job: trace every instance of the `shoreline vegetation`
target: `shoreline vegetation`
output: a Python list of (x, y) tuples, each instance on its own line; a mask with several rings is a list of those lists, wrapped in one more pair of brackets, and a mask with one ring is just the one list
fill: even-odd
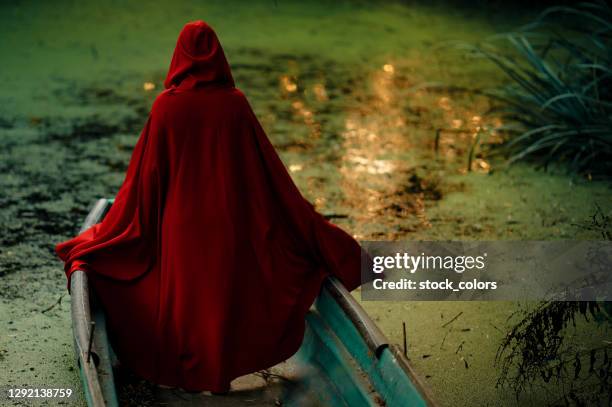
[[(612, 35), (612, 8), (609, 3), (602, 0), (595, 0), (571, 6), (554, 6), (547, 8), (529, 24), (505, 35), (499, 34), (496, 42), (491, 40), (473, 49), (478, 54), (493, 63), (509, 78), (510, 82), (489, 92), (490, 96), (499, 102), (495, 111), (506, 123), (498, 128), (502, 135), (502, 143), (492, 146), (508, 156), (509, 164), (521, 160), (527, 160), (545, 169), (552, 163), (562, 163), (571, 171), (585, 175), (589, 178), (602, 177), (609, 181), (612, 152), (611, 86), (612, 62), (609, 55)], [(511, 46), (513, 52), (505, 52), (499, 49), (500, 40)]]
[[(73, 357), (69, 314), (70, 302), (61, 265), (52, 252), (54, 244), (73, 236), (95, 199), (114, 195), (121, 183), (132, 150), (155, 96), (162, 90), (162, 82), (178, 32), (184, 23), (201, 17), (215, 27), (224, 46), (237, 84), (249, 99), (257, 115), (300, 190), (321, 213), (362, 240), (524, 240), (601, 239), (600, 231), (584, 227), (598, 206), (606, 217), (612, 212), (612, 192), (608, 182), (573, 174), (551, 165), (546, 172), (521, 161), (508, 168), (472, 146), (480, 131), (494, 132), (508, 122), (492, 112), (493, 102), (485, 95), (465, 89), (485, 89), (509, 82), (495, 67), (438, 44), (459, 40), (469, 44), (528, 23), (534, 18), (511, 12), (509, 18), (467, 6), (358, 2), (348, 3), (269, 1), (243, 3), (235, 1), (201, 3), (183, 0), (171, 5), (155, 1), (146, 5), (59, 2), (6, 4), (0, 5), (0, 50), (5, 56), (0, 74), (0, 227), (0, 323), (6, 334), (0, 336), (0, 385), (50, 385), (73, 388), (77, 396), (66, 405), (85, 406)], [(518, 400), (510, 388), (495, 388), (500, 372), (495, 360), (500, 343), (523, 312), (529, 312), (536, 305), (505, 302), (360, 302), (394, 344), (407, 343), (408, 357), (441, 406), (542, 405), (551, 398), (537, 389), (522, 393)], [(122, 389), (127, 405), (150, 405), (146, 384), (130, 379)], [(583, 343), (592, 333), (582, 321), (568, 327), (564, 338), (569, 343)], [(449, 87), (418, 87), (431, 82), (453, 84)]]

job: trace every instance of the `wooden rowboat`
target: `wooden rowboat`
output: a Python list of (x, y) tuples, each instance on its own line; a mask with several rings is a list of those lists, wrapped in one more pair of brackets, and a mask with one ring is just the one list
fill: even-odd
[[(161, 389), (155, 394), (160, 405), (171, 406), (266, 406), (270, 405), (303, 406), (434, 406), (432, 400), (404, 356), (395, 346), (391, 346), (381, 331), (338, 280), (331, 278), (326, 281), (318, 298), (306, 317), (306, 332), (301, 348), (292, 358), (266, 371), (236, 379), (232, 384), (232, 391), (226, 396), (213, 396), (205, 392), (196, 395)], [(87, 402), (90, 407), (119, 406), (113, 367), (114, 356), (107, 334), (104, 312), (97, 306), (93, 293), (89, 290), (87, 275), (82, 271), (76, 271), (71, 278), (71, 306), (75, 353)], [(82, 231), (101, 221), (112, 204), (111, 199), (99, 199), (82, 225)]]

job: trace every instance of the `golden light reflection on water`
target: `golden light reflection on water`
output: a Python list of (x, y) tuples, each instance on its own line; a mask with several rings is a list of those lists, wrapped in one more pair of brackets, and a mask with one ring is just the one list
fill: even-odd
[[(321, 136), (321, 127), (315, 118), (314, 111), (307, 107), (306, 102), (302, 98), (302, 92), (298, 92), (298, 87), (297, 83), (298, 79), (296, 75), (283, 74), (279, 76), (279, 83), (282, 93), (283, 98), (290, 100), (291, 106), (294, 116), (298, 118), (309, 128), (311, 137), (318, 138)], [(312, 88), (318, 100), (327, 100), (327, 94), (323, 84), (317, 84)], [(297, 63), (291, 60), (289, 64), (290, 71), (297, 72)]]
[(326, 202), (327, 201), (325, 197), (316, 197), (314, 201), (314, 205), (317, 210), (319, 210), (324, 207), (324, 206)]
[[(341, 188), (346, 200), (356, 207), (354, 213), (356, 235), (364, 238), (383, 237), (367, 229), (372, 222), (378, 222), (390, 225), (399, 224), (408, 219), (414, 223), (415, 211), (418, 212), (416, 218), (423, 224), (427, 223), (423, 204), (416, 202), (408, 202), (404, 193), (407, 184), (406, 175), (412, 162), (401, 156), (411, 149), (410, 140), (401, 101), (396, 96), (396, 85), (394, 80), (397, 70), (393, 64), (387, 63), (379, 70), (373, 72), (370, 78), (369, 88), (372, 94), (362, 98), (365, 103), (347, 113), (342, 137), (343, 153), (341, 157), (340, 172), (342, 176)], [(384, 237), (392, 238), (393, 231), (386, 228)]]
[(328, 99), (327, 91), (323, 83), (318, 83), (313, 86), (313, 91), (315, 96), (317, 100), (321, 102), (329, 100)]
[(438, 99), (438, 106), (442, 109), (446, 111), (451, 111), (452, 109), (450, 103), (450, 98), (445, 96)]
[(320, 124), (315, 120), (314, 114), (312, 110), (308, 109), (303, 101), (299, 100), (294, 100), (291, 104), (295, 115), (301, 118), (310, 131), (310, 135), (315, 138), (319, 138), (321, 134)]
[(287, 75), (282, 75), (280, 78), (280, 82), (281, 86), (286, 92), (291, 93), (296, 92), (298, 87), (297, 88), (297, 84), (293, 81), (291, 77)]
[[(444, 173), (466, 173), (470, 154), (470, 171), (489, 172), (490, 165), (477, 149), (470, 150), (482, 137), (489, 137), (502, 123), (497, 119), (482, 115), (490, 107), (480, 99), (462, 93), (425, 89), (408, 90), (420, 81), (411, 77), (410, 70), (400, 63), (390, 62), (378, 67), (348, 93), (343, 91), (346, 103), (340, 106), (336, 95), (333, 104), (326, 103), (339, 89), (320, 76), (297, 77), (300, 70), (294, 62), (284, 74), (278, 76), (280, 96), (286, 110), (281, 109), (270, 118), (271, 122), (288, 118), (290, 127), (283, 129), (287, 146), (299, 146), (298, 150), (286, 148), (300, 157), (293, 156), (288, 167), (289, 171), (306, 186), (305, 190), (317, 209), (324, 213), (348, 214), (354, 236), (366, 239), (394, 239), (423, 228), (431, 227), (428, 213), (434, 201), (441, 199), (445, 187), (437, 187)], [(330, 169), (329, 173), (320, 173), (316, 168)], [(334, 133), (340, 137), (340, 146), (333, 137)], [(340, 128), (334, 121), (342, 118)]]
[(490, 165), (488, 162), (483, 159), (476, 159), (474, 163), (475, 165), (476, 166), (483, 170), (487, 172), (490, 170)]
[(299, 164), (293, 164), (289, 165), (289, 171), (292, 172), (298, 172), (303, 170), (303, 165)]
[(383, 71), (387, 73), (393, 74), (395, 70), (394, 66), (391, 64), (387, 64), (383, 65)]
[(379, 71), (374, 73), (372, 80), (372, 85), (374, 90), (375, 96), (377, 96), (383, 104), (387, 104), (387, 108), (392, 101), (394, 94), (393, 82), (394, 80), (394, 70), (393, 65), (389, 64), (385, 64), (382, 72)]
[[(470, 104), (466, 106), (465, 101), (456, 101), (448, 95), (437, 98), (437, 103), (442, 123), (436, 130), (437, 138), (436, 145), (438, 156), (453, 164), (464, 159), (465, 165), (459, 168), (459, 172), (464, 173), (469, 171), (484, 172), (489, 172), (491, 168), (490, 163), (485, 158), (476, 156), (470, 163), (467, 158), (472, 150), (478, 154), (480, 144), (485, 138), (487, 142), (494, 141), (497, 136), (496, 129), (502, 126), (502, 121), (497, 117), (483, 117), (481, 112), (486, 110), (485, 106), (477, 104)], [(470, 169), (466, 167), (471, 164)]]
[[(435, 200), (441, 199), (445, 187), (436, 186), (445, 179), (437, 180), (436, 170), (442, 174), (465, 173), (469, 171), (485, 173), (491, 171), (491, 165), (481, 153), (480, 145), (483, 141), (490, 142), (496, 135), (495, 129), (502, 125), (500, 118), (482, 114), (490, 109), (490, 101), (484, 97), (462, 92), (424, 89), (406, 90), (423, 80), (411, 77), (401, 63), (385, 63), (381, 69), (373, 71), (365, 88), (370, 90), (365, 94), (358, 93), (353, 96), (362, 102), (359, 107), (347, 112), (344, 129), (342, 133), (343, 147), (340, 170), (342, 177), (342, 190), (348, 202), (355, 206), (354, 215), (357, 235), (369, 238), (395, 238), (410, 231), (431, 226), (427, 211)], [(366, 226), (368, 222), (386, 225), (376, 233)]]
[(346, 154), (347, 159), (354, 163), (354, 170), (358, 172), (366, 172), (370, 174), (386, 174), (390, 173), (395, 169), (395, 165), (388, 160), (372, 159), (357, 155), (351, 156), (350, 152)]

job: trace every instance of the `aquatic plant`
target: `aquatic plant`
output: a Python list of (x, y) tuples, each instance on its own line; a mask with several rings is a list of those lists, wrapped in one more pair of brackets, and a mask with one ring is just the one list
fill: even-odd
[[(491, 95), (501, 103), (497, 111), (506, 123), (501, 129), (505, 135), (504, 142), (496, 146), (497, 150), (507, 154), (510, 163), (520, 160), (529, 159), (540, 163), (545, 167), (554, 162), (565, 162), (575, 171), (588, 175), (610, 173), (612, 158), (612, 6), (607, 1), (600, 0), (582, 3), (572, 6), (558, 6), (548, 8), (532, 23), (518, 31), (497, 37), (476, 48), (477, 53), (495, 63), (510, 79), (509, 83), (492, 91)], [(506, 51), (497, 43), (501, 38)]]
[[(582, 318), (594, 332), (607, 332), (612, 324), (612, 301), (542, 301), (534, 309), (523, 312), (519, 320), (509, 331), (498, 348), (496, 356), (496, 363), (501, 369), (497, 385), (503, 387), (508, 387), (514, 391), (518, 399), (523, 392), (536, 387), (550, 396), (550, 405), (609, 405), (612, 401), (612, 342), (605, 340), (589, 340), (588, 343), (567, 340), (569, 327), (576, 327), (577, 319)], [(593, 232), (606, 240), (612, 240), (612, 218), (604, 213), (598, 205), (589, 222), (576, 226)]]
[(514, 391), (518, 399), (521, 393), (536, 388), (549, 394), (550, 405), (606, 405), (612, 396), (610, 382), (612, 378), (612, 349), (609, 343), (605, 341), (597, 345), (585, 346), (566, 341), (566, 330), (571, 326), (576, 326), (577, 315), (581, 315), (587, 322), (597, 321), (600, 325), (604, 319), (610, 321), (610, 303), (584, 302), (542, 302), (533, 310), (525, 314), (504, 339), (496, 356), (496, 362), (501, 368), (501, 374), (498, 380), (498, 386), (507, 386)]

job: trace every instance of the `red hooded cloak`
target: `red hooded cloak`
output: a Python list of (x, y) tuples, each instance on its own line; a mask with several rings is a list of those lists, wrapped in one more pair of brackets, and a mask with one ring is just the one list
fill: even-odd
[(67, 276), (77, 269), (85, 270), (106, 313), (114, 347), (122, 363), (152, 382), (194, 390), (225, 391), (233, 378), (278, 364), (296, 352), (303, 340), (305, 315), (326, 276), (335, 274), (351, 291), (360, 284), (360, 247), (354, 239), (319, 215), (299, 193), (244, 96), (234, 85), (230, 69), (214, 30), (202, 21), (186, 24), (179, 37), (165, 84), (166, 90), (158, 96), (132, 155), (124, 182), (103, 222), (55, 248), (64, 263)]

